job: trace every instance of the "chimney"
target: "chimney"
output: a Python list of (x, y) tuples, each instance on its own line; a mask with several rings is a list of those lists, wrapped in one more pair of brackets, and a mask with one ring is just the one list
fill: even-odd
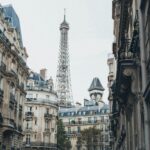
[(43, 79), (46, 80), (47, 74), (47, 70), (48, 69), (44, 68), (40, 70), (40, 74)]

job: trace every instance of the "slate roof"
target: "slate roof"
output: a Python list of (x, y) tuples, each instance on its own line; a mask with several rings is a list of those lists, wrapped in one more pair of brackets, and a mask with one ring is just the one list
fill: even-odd
[(4, 8), (5, 20), (6, 18), (8, 22), (9, 21), (11, 23), (12, 27), (14, 27), (20, 36), (20, 41), (19, 41), (22, 47), (23, 47), (23, 43), (22, 38), (21, 30), (19, 18), (16, 13), (13, 7), (11, 6), (13, 5), (6, 5), (2, 7)]
[(96, 115), (97, 113), (97, 115), (101, 114), (105, 114), (109, 113), (107, 111), (109, 110), (109, 106), (105, 104), (104, 105), (103, 107), (97, 106), (92, 106), (88, 107), (86, 106), (80, 107), (66, 108), (60, 108), (59, 112), (59, 116), (60, 115), (62, 116), (61, 114), (63, 113), (63, 116), (67, 116), (71, 116), (76, 115), (76, 116), (80, 115), (78, 116), (85, 115), (89, 115), (91, 111)]
[(102, 85), (100, 81), (97, 77), (95, 77), (92, 82), (90, 88), (89, 87), (88, 91), (97, 90), (104, 91), (105, 90)]
[(30, 75), (28, 79), (33, 79), (31, 80), (40, 81), (38, 82), (43, 81), (45, 80), (40, 76), (40, 74), (34, 72), (30, 73), (33, 75)]

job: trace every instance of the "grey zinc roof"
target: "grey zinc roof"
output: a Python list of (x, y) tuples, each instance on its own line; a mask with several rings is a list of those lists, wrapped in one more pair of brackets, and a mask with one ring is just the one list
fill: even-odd
[(74, 112), (83, 112), (90, 111), (103, 110), (109, 110), (109, 107), (106, 103), (105, 105), (101, 107), (99, 106), (86, 106), (80, 107), (66, 108), (60, 108), (59, 113), (64, 113), (71, 112), (69, 113)]
[(102, 85), (100, 81), (97, 77), (95, 77), (92, 82), (90, 88), (89, 87), (88, 91), (97, 90), (105, 91), (103, 90), (105, 90)]
[(20, 22), (18, 17), (13, 7), (11, 6), (13, 5), (7, 5), (3, 7), (4, 9), (5, 19), (9, 19), (10, 24), (11, 22), (12, 27), (14, 27), (20, 36), (20, 41), (19, 41), (22, 47), (23, 47), (23, 44), (21, 31)]

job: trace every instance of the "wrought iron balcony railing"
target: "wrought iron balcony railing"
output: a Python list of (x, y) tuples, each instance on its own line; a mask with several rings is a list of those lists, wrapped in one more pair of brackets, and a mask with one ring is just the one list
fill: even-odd
[(28, 117), (33, 117), (34, 113), (30, 111), (29, 111), (25, 113), (25, 116)]
[(30, 141), (22, 144), (26, 147), (44, 147), (53, 148), (57, 148), (57, 144), (52, 143), (40, 142), (30, 142)]
[(89, 124), (93, 125), (94, 124), (105, 123), (105, 121), (103, 120), (97, 120), (93, 121), (77, 121), (67, 122), (63, 122), (64, 125), (91, 125)]
[(52, 114), (46, 113), (44, 115), (45, 119), (52, 119)]

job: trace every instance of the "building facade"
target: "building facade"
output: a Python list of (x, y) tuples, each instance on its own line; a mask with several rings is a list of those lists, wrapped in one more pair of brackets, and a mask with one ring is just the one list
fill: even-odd
[(79, 141), (78, 143), (78, 139), (81, 135), (81, 131), (85, 130), (83, 129), (88, 129), (92, 127), (96, 127), (95, 128), (100, 130), (101, 134), (100, 132), (101, 137), (98, 140), (95, 147), (94, 146), (91, 150), (94, 148), (97, 150), (108, 150), (109, 148), (109, 106), (104, 103), (102, 99), (104, 89), (101, 84), (98, 78), (94, 78), (91, 85), (89, 89), (89, 93), (91, 98), (91, 100), (84, 99), (84, 106), (81, 106), (80, 103), (77, 103), (77, 105), (71, 108), (61, 108), (59, 111), (59, 119), (62, 119), (63, 123), (64, 124), (67, 137), (70, 139), (72, 147), (72, 150), (88, 150), (87, 145), (81, 144)]
[(11, 5), (3, 6), (0, 5), (0, 149), (15, 149), (19, 150), (22, 148), (23, 134), (22, 130), (23, 120), (23, 113), (24, 103), (26, 95), (25, 86), (26, 88), (26, 81), (28, 74), (28, 68), (26, 64), (26, 61), (28, 56), (22, 42), (20, 42), (21, 40), (21, 31), (20, 26), (19, 19), (15, 11)]
[(150, 150), (150, 141), (149, 143), (150, 135), (150, 130), (149, 99), (150, 95), (149, 82), (149, 78), (150, 74), (149, 70), (149, 62), (150, 40), (149, 36), (150, 30), (150, 4), (149, 0), (112, 0), (112, 16), (114, 20), (114, 31), (115, 41), (113, 44), (112, 50), (116, 60), (117, 65), (116, 68), (116, 78), (111, 87), (112, 93), (113, 104), (112, 105), (111, 124), (111, 128), (113, 135), (112, 149), (115, 150)]
[(45, 69), (42, 69), (44, 70), (40, 70), (41, 74), (36, 73), (31, 71), (27, 83), (27, 89), (26, 87), (27, 93), (24, 111), (24, 126), (23, 124), (24, 130), (24, 140), (23, 138), (24, 144), (24, 149), (30, 149), (28, 150), (35, 149), (41, 149), (39, 150), (45, 149), (49, 149), (53, 150), (57, 149), (57, 121), (58, 115), (57, 117), (58, 112), (57, 99), (57, 95), (53, 87), (53, 82), (52, 78), (46, 80), (45, 75)]

